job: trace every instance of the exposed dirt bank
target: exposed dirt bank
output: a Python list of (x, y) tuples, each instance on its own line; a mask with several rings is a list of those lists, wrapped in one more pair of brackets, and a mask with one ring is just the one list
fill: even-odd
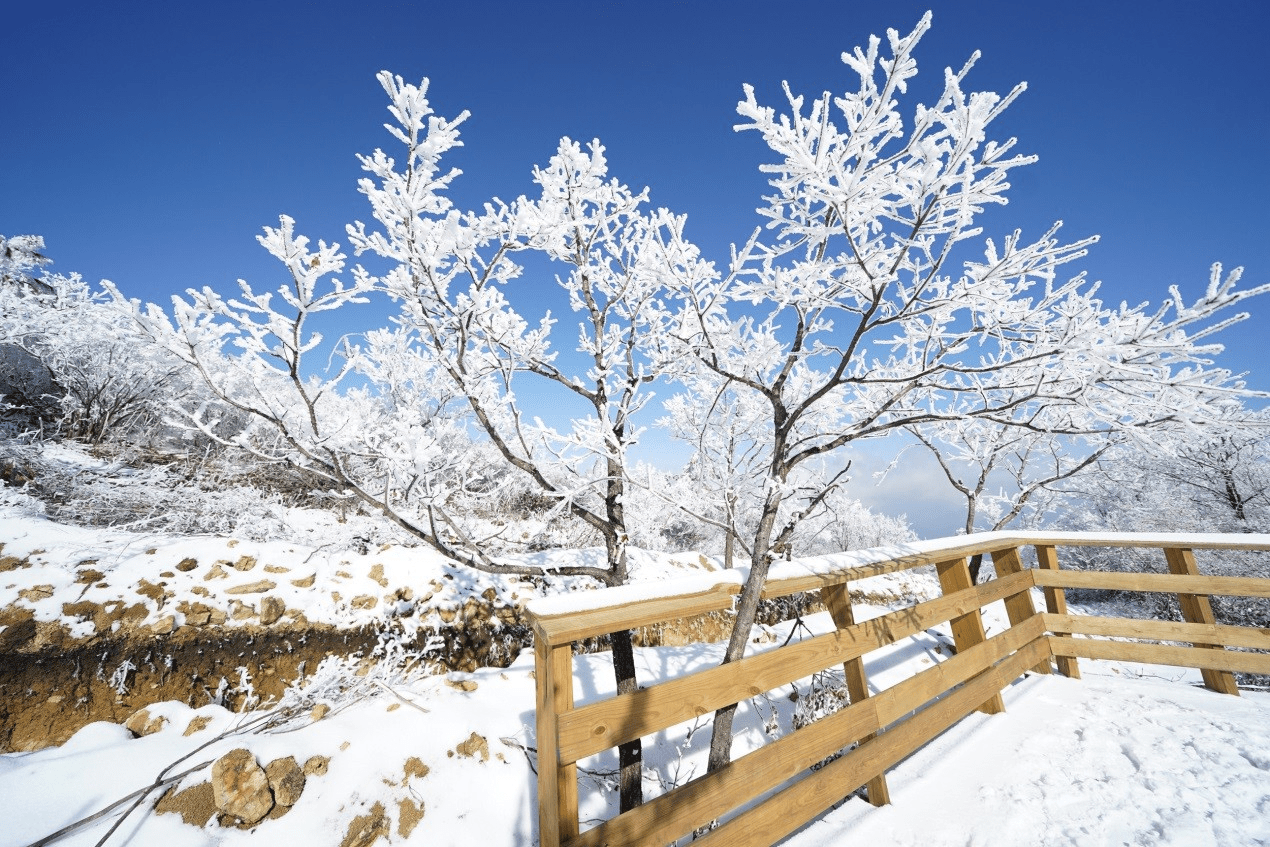
[[(116, 633), (76, 641), (57, 625), (37, 622), (21, 608), (0, 609), (0, 727), (0, 752), (25, 751), (60, 745), (84, 725), (101, 720), (120, 723), (139, 710), (157, 702), (176, 700), (195, 707), (217, 700), (234, 709), (250, 691), (262, 699), (281, 697), (287, 687), (311, 671), (327, 656), (370, 656), (380, 639), (379, 628), (341, 629), (307, 623), (279, 623), (269, 627), (182, 627), (168, 634), (155, 634), (144, 627), (129, 629), (129, 610), (123, 606), (96, 611), (97, 616), (115, 617), (122, 625)], [(505, 667), (533, 643), (531, 631), (517, 615), (471, 603), (449, 626), (420, 628), (416, 643), (435, 671), (473, 671), (479, 667)], [(731, 614), (717, 613), (663, 623), (637, 631), (634, 641), (642, 647), (725, 640), (731, 628)], [(764, 604), (759, 622), (774, 623), (817, 608), (813, 598), (786, 598)], [(578, 646), (581, 651), (604, 650), (604, 638)]]

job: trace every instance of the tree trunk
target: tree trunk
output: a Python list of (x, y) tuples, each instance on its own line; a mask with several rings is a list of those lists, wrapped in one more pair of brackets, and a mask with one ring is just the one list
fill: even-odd
[[(779, 497), (772, 492), (766, 500), (756, 533), (751, 558), (751, 570), (741, 593), (736, 616), (722, 663), (726, 664), (743, 658), (756, 617), (762, 589), (770, 567), (769, 547), (780, 502)], [(715, 772), (730, 762), (733, 732), (733, 721), (737, 704), (732, 704), (716, 711), (713, 722), (710, 752), (708, 762), (708, 772)]]
[(983, 559), (983, 553), (976, 553), (970, 557), (968, 568), (969, 569), (971, 586), (978, 584), (978, 579)]
[[(642, 743), (639, 738), (619, 746), (619, 793), (620, 811), (625, 812), (642, 805)], [(618, 695), (632, 693), (638, 689), (633, 653), (632, 634), (628, 629), (610, 634), (611, 649)]]

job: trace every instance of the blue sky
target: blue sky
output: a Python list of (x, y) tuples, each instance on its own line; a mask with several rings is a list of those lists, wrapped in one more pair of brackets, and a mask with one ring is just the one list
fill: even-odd
[[(974, 48), (984, 51), (969, 87), (1002, 91), (1025, 79), (1030, 89), (997, 125), (1041, 162), (1014, 174), (1010, 205), (987, 220), (996, 235), (1019, 226), (1034, 236), (1060, 218), (1070, 239), (1098, 232), (1104, 238), (1084, 264), (1108, 300), (1159, 301), (1174, 282), (1193, 296), (1203, 289), (1211, 262), (1246, 266), (1248, 284), (1270, 280), (1270, 248), (1261, 213), (1270, 191), (1265, 142), (1270, 126), (1270, 64), (1264, 60), (1270, 5), (1262, 2), (730, 2), (726, 3), (608, 2), (110, 3), (45, 1), (8, 7), (0, 63), (6, 129), (0, 132), (0, 234), (43, 234), (58, 271), (114, 280), (128, 295), (166, 303), (169, 294), (206, 283), (227, 291), (238, 277), (269, 286), (278, 272), (254, 236), (284, 212), (315, 238), (344, 241), (343, 224), (366, 215), (355, 154), (393, 143), (382, 128), (385, 99), (373, 75), (383, 67), (412, 80), (430, 76), (434, 104), (443, 115), (472, 110), (454, 164), (465, 171), (453, 194), (461, 207), (528, 192), (531, 165), (545, 162), (561, 135), (605, 143), (613, 175), (636, 187), (651, 186), (653, 202), (689, 214), (689, 235), (717, 260), (755, 224), (765, 150), (757, 136), (732, 132), (742, 82), (754, 83), (762, 100), (778, 105), (780, 80), (812, 96), (850, 82), (838, 55), (891, 26), (907, 32), (928, 7), (935, 25), (918, 50), (920, 94), (937, 88), (944, 65), (960, 65)], [(1226, 336), (1228, 367), (1248, 371), (1253, 388), (1270, 389), (1262, 338), (1270, 313), (1269, 302), (1253, 305), (1253, 320)]]

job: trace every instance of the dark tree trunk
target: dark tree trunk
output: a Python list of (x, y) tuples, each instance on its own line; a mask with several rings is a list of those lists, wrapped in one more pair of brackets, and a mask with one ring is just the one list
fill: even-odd
[[(620, 811), (625, 812), (642, 805), (642, 743), (639, 738), (619, 746), (619, 791)], [(637, 685), (631, 633), (628, 629), (610, 634), (610, 641), (618, 694), (632, 693), (638, 689)]]
[(970, 557), (968, 566), (970, 577), (971, 585), (977, 585), (983, 560), (983, 553), (976, 553)]

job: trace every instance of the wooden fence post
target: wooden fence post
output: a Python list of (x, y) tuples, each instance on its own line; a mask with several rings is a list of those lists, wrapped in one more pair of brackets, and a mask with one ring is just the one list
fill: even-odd
[[(1215, 624), (1215, 619), (1208, 595), (1177, 594), (1184, 620), (1192, 623)], [(1174, 574), (1198, 575), (1198, 571), (1192, 550), (1185, 548), (1164, 548), (1169, 571)], [(1206, 687), (1217, 692), (1238, 696), (1238, 687), (1232, 672), (1202, 668), (1201, 671)], [(1225, 649), (1220, 645), (1215, 645), (1195, 643), (1192, 646), (1216, 649)]]
[[(1037, 613), (1029, 589), (1004, 598), (1004, 603), (1011, 626), (1018, 626)], [(1012, 547), (992, 552), (993, 563), (998, 577), (1004, 577), (1024, 570), (1017, 548)], [(1050, 674), (1052, 670), (1050, 659), (1046, 659), (1030, 669), (1036, 673)]]
[[(1060, 588), (1047, 587), (1043, 589), (1046, 600), (1047, 611), (1053, 614), (1067, 614), (1067, 609), (1064, 589)], [(1059, 567), (1055, 546), (1050, 545), (1038, 545), (1035, 548), (1039, 566), (1044, 569), (1057, 571)], [(1067, 677), (1074, 679), (1081, 679), (1076, 657), (1058, 656), (1057, 661), (1059, 672)], [(1059, 637), (1071, 637), (1069, 633), (1062, 633)]]
[(541, 847), (557, 847), (579, 834), (578, 799), (576, 763), (561, 764), (559, 757), (558, 715), (573, 708), (572, 643), (551, 646), (541, 632), (535, 632), (536, 722), (538, 771), (539, 841)]
[[(842, 629), (853, 626), (855, 622), (847, 584), (843, 583), (826, 587), (821, 590), (821, 599), (830, 613), (836, 627)], [(846, 660), (843, 666), (850, 703), (857, 703), (869, 697), (869, 693), (866, 674), (862, 657)], [(875, 806), (882, 806), (890, 803), (889, 791), (884, 771), (871, 778), (867, 784), (867, 796), (870, 803)], [(876, 732), (861, 738), (861, 744), (877, 736)]]
[[(976, 609), (966, 614), (952, 618), (950, 624), (956, 649), (959, 653), (987, 640), (980, 609)], [(965, 557), (936, 563), (936, 569), (943, 594), (947, 595), (973, 587)], [(998, 691), (976, 709), (986, 714), (997, 714), (1005, 711), (1003, 700)]]

